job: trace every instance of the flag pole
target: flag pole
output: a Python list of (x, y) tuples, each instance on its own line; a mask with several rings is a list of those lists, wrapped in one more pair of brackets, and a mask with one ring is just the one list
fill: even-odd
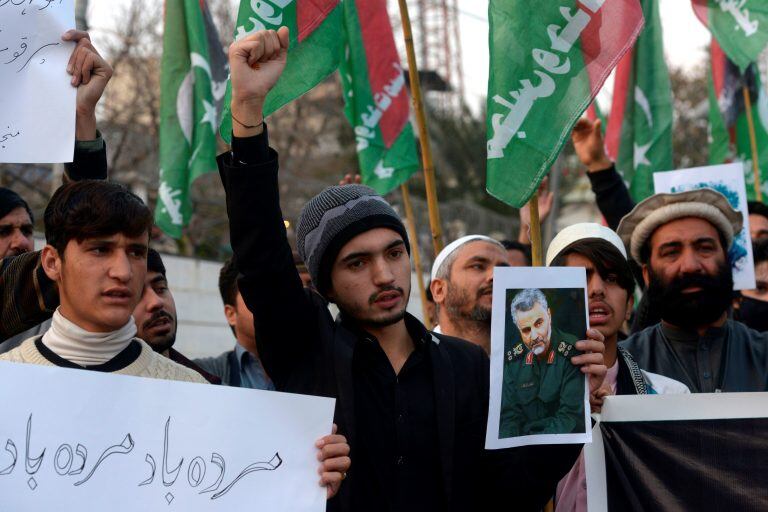
[(401, 190), (408, 226), (411, 249), (412, 254), (417, 277), (417, 283), (420, 293), (424, 323), (428, 330), (432, 330), (431, 320), (428, 314), (426, 290), (422, 272), (420, 251), (415, 219), (409, 192), (405, 182), (401, 186)]
[(760, 174), (758, 153), (756, 141), (755, 127), (753, 118), (751, 100), (749, 90), (745, 83), (743, 86), (743, 93), (748, 124), (748, 128), (751, 148), (754, 178), (754, 185), (756, 197), (758, 201), (762, 202), (762, 194)]
[(533, 266), (543, 266), (543, 258), (541, 226), (540, 221), (538, 205), (538, 201), (539, 195), (537, 190), (529, 201), (530, 215), (530, 236), (532, 251), (532, 260)]
[(423, 169), (429, 214), (429, 219), (435, 256), (443, 249), (442, 233), (435, 178), (435, 172), (431, 147), (427, 127), (426, 118), (415, 53), (411, 24), (406, 0), (398, 0), (408, 61), (410, 83), (413, 102), (419, 134), (419, 140), (421, 148)]

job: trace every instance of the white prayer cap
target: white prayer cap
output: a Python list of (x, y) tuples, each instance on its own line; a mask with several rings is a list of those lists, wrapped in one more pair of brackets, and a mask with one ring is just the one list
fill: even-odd
[(503, 245), (501, 243), (494, 239), (484, 235), (467, 235), (456, 240), (447, 245), (437, 256), (432, 267), (431, 274), (431, 280), (435, 279), (440, 269), (445, 261), (451, 254), (464, 245), (470, 242), (477, 241), (485, 241), (497, 245), (503, 249)]
[(578, 223), (567, 227), (560, 231), (550, 244), (546, 256), (546, 265), (550, 266), (553, 260), (564, 250), (574, 243), (586, 239), (598, 239), (606, 241), (615, 247), (623, 256), (626, 260), (627, 256), (624, 244), (618, 234), (609, 228), (596, 223)]

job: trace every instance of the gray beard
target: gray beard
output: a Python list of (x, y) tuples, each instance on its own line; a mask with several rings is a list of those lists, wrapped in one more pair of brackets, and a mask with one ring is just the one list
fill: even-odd
[(491, 317), (491, 309), (483, 307), (477, 304), (468, 312), (462, 310), (462, 308), (469, 300), (467, 292), (455, 289), (449, 282), (446, 299), (446, 309), (450, 317), (456, 321), (467, 321), (481, 324), (487, 324), (487, 329), (490, 329)]

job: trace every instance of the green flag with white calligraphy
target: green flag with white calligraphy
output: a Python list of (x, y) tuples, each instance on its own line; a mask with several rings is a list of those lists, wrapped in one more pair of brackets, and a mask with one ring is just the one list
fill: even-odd
[(216, 170), (216, 135), (228, 74), (226, 58), (205, 2), (200, 0), (167, 0), (165, 6), (165, 24), (161, 70), (160, 173), (155, 223), (172, 238), (180, 238), (193, 213), (190, 195), (191, 184), (201, 175)]
[(419, 166), (415, 138), (409, 119), (409, 102), (404, 73), (400, 63), (388, 14), (386, 0), (349, 0), (344, 3), (346, 46), (340, 69), (346, 105), (345, 113), (354, 130), (363, 183), (384, 195), (409, 179)]
[(536, 3), (533, 9), (530, 0), (491, 0), (489, 4), (490, 38), (490, 72), (488, 94), (487, 190), (494, 196), (515, 207), (521, 207), (531, 198), (570, 134), (572, 127), (589, 105), (620, 58), (632, 45), (643, 24), (642, 10), (637, 0), (556, 0)]

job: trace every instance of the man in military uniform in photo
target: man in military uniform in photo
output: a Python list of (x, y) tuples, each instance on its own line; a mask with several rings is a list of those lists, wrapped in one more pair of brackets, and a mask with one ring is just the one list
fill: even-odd
[(527, 289), (517, 293), (510, 306), (512, 318), (519, 331), (522, 341), (516, 344), (505, 354), (499, 437), (504, 438), (524, 435), (576, 433), (585, 431), (584, 418), (584, 376), (577, 366), (570, 363), (570, 358), (579, 353), (574, 346), (578, 338), (574, 335), (562, 332), (552, 325), (552, 314), (543, 291), (537, 289)]

